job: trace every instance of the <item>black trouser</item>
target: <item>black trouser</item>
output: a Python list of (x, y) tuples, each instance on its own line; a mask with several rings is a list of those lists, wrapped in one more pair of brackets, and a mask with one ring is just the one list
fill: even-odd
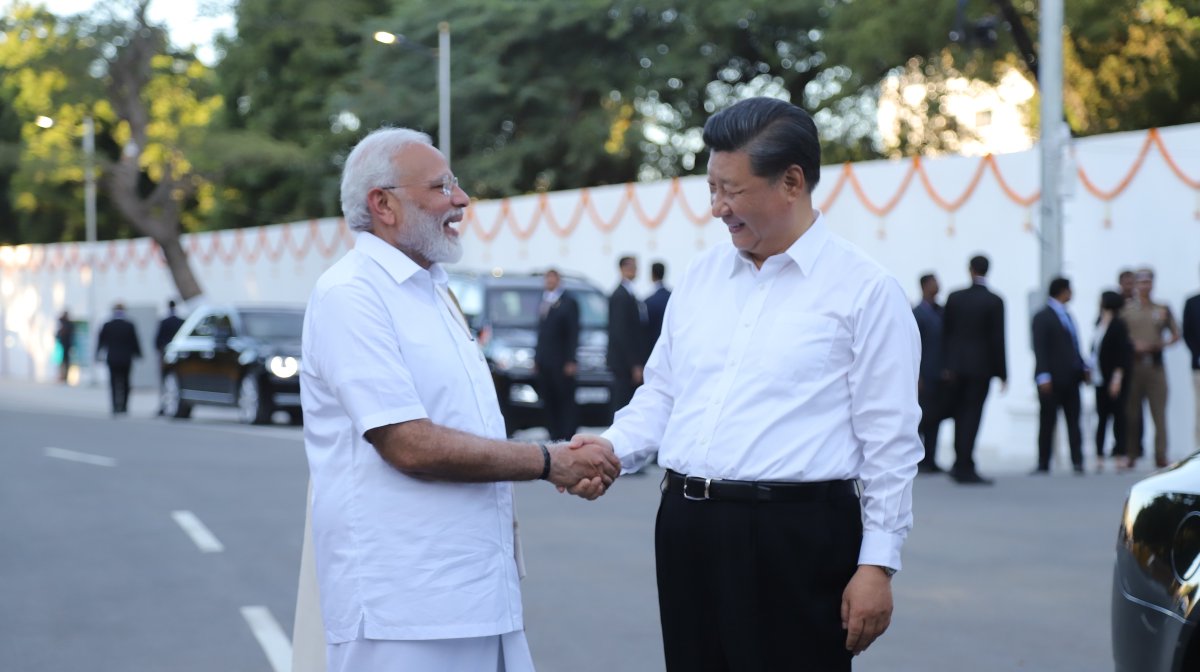
[(130, 389), (130, 376), (131, 364), (125, 364), (109, 363), (111, 400), (113, 413), (126, 413)]
[(975, 474), (973, 453), (985, 403), (990, 388), (990, 377), (960, 377), (947, 390), (948, 398), (953, 399), (955, 427), (955, 445), (956, 461), (952, 472), (961, 475)]
[(537, 378), (538, 392), (543, 404), (546, 428), (552, 440), (568, 440), (574, 436), (578, 427), (578, 409), (575, 398), (577, 383), (574, 377), (565, 375), (559, 366), (558, 371), (550, 367), (539, 367)]
[(1122, 386), (1116, 398), (1110, 396), (1106, 385), (1096, 387), (1096, 399), (1097, 425), (1095, 438), (1096, 452), (1097, 456), (1104, 457), (1104, 450), (1107, 426), (1111, 417), (1113, 432), (1114, 444), (1111, 454), (1114, 458), (1127, 455), (1125, 438), (1127, 423), (1127, 415), (1126, 411), (1127, 399), (1126, 386)]
[(862, 536), (860, 503), (852, 493), (821, 501), (769, 502), (688, 501), (677, 490), (663, 494), (656, 523), (655, 540), (659, 603), (667, 672), (774, 672), (784, 670), (843, 672), (851, 670), (851, 655), (846, 649), (847, 632), (840, 626), (842, 592), (856, 571)]
[(924, 382), (918, 394), (918, 400), (922, 415), (918, 428), (918, 433), (925, 449), (925, 453), (921, 463), (926, 466), (934, 466), (940, 425), (944, 418), (945, 412), (945, 403), (943, 398), (941, 385), (936, 382)]
[(1059, 409), (1061, 408), (1066, 422), (1069, 448), (1072, 465), (1078, 469), (1083, 466), (1082, 447), (1082, 438), (1080, 424), (1080, 410), (1081, 404), (1078, 384), (1053, 384), (1050, 393), (1039, 392), (1040, 409), (1038, 451), (1038, 469), (1048, 470), (1053, 448), (1055, 428)]

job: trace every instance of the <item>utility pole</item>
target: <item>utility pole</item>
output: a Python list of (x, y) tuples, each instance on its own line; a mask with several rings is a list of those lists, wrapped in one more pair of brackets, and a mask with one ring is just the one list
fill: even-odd
[(1063, 121), (1063, 61), (1062, 52), (1063, 0), (1041, 0), (1039, 36), (1040, 46), (1038, 64), (1041, 99), (1040, 118), (1041, 197), (1040, 204), (1041, 284), (1040, 291), (1044, 292), (1052, 279), (1063, 274), (1063, 200), (1062, 196), (1063, 158), (1068, 132)]
[[(99, 332), (97, 325), (99, 319), (96, 306), (95, 277), (95, 251), (97, 238), (94, 119), (89, 115), (83, 119), (83, 138), (85, 185), (85, 225), (87, 248), (85, 259), (87, 290), (87, 318), (89, 342), (86, 346), (91, 353), (96, 338)], [(88, 379), (90, 384), (94, 385), (98, 382), (95, 362), (88, 364)], [(85, 352), (78, 360), (91, 362), (90, 356)]]

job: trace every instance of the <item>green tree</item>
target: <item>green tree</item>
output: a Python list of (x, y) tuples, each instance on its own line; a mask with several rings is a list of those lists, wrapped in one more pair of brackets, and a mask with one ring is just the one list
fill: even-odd
[(382, 15), (394, 4), (386, 0), (345, 0), (336, 4), (303, 0), (240, 0), (235, 8), (237, 35), (222, 38), (217, 45), (224, 55), (216, 69), (224, 104), (217, 121), (225, 140), (218, 149), (225, 159), (216, 214), (224, 226), (247, 226), (331, 215), (340, 212), (338, 156), (357, 139), (353, 119), (341, 114), (337, 93), (358, 67), (359, 53), (363, 49), (362, 26), (369, 17)]
[[(195, 165), (211, 161), (204, 152), (209, 124), (222, 99), (214, 93), (211, 73), (189, 53), (170, 50), (163, 28), (149, 24), (145, 15), (148, 0), (115, 7), (109, 14), (61, 19), (27, 4), (14, 5), (0, 48), (0, 66), (6, 91), (14, 92), (14, 107), (22, 121), (23, 148), (11, 187), (16, 209), (28, 214), (30, 222), (57, 216), (70, 223), (62, 237), (79, 239), (82, 197), (58, 200), (50, 197), (83, 181), (78, 131), (86, 115), (96, 119), (99, 180), (107, 197), (103, 212), (118, 212), (129, 228), (152, 238), (161, 249), (180, 295), (186, 300), (202, 294), (180, 242), (182, 231), (203, 229), (203, 216), (212, 205), (214, 188)], [(114, 229), (111, 217), (98, 221), (100, 233), (127, 235), (132, 232), (124, 227)], [(55, 118), (56, 124), (47, 130), (32, 122), (39, 114)], [(68, 202), (69, 212), (57, 212)]]
[[(1200, 121), (1200, 90), (1192, 84), (1200, 74), (1200, 3), (1195, 0), (1080, 0), (1064, 5), (1064, 95), (1067, 119), (1076, 136)], [(967, 25), (995, 26), (990, 36), (973, 31), (977, 39), (951, 43), (947, 33), (956, 26), (955, 2), (930, 3), (919, 0), (897, 0), (887, 3), (843, 1), (837, 7), (824, 41), (830, 59), (845, 66), (851, 74), (846, 91), (854, 95), (870, 95), (889, 74), (900, 74), (905, 63), (938, 80), (960, 75), (994, 83), (1010, 69), (1018, 66), (1029, 73), (1027, 51), (1013, 35), (1037, 35), (1038, 3), (1034, 0), (971, 0), (964, 15)], [(920, 137), (907, 148), (918, 153), (945, 138)], [(939, 115), (935, 93), (922, 103), (932, 107), (931, 119)], [(946, 129), (949, 121), (926, 125)]]
[[(787, 96), (813, 110), (822, 109), (833, 87), (820, 48), (820, 27), (827, 23), (830, 8), (826, 3), (713, 0), (707, 2), (592, 0), (564, 3), (551, 0), (445, 0), (435, 3), (402, 3), (389, 18), (364, 27), (362, 40), (378, 29), (403, 32), (410, 42), (434, 47), (438, 22), (452, 21), (453, 159), (471, 194), (485, 197), (610, 183), (695, 172), (701, 124), (716, 108), (753, 92)], [(363, 52), (363, 69), (347, 88), (346, 105), (370, 128), (388, 122), (437, 131), (434, 63), (417, 51), (376, 46)]]

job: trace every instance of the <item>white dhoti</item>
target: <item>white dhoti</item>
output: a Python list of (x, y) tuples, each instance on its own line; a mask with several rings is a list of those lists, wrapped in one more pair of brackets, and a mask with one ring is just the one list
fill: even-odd
[[(320, 614), (319, 590), (315, 566), (311, 524), (312, 512), (311, 481), (309, 488), (293, 636), (292, 672), (492, 672), (535, 672), (524, 630), (485, 637), (438, 640), (371, 640), (361, 639), (334, 645), (326, 645)], [(514, 516), (514, 549), (520, 578), (525, 577), (525, 568), (516, 521)]]
[(328, 672), (535, 672), (531, 655), (523, 630), (496, 636), (442, 640), (371, 640), (359, 639), (339, 644), (328, 645)]

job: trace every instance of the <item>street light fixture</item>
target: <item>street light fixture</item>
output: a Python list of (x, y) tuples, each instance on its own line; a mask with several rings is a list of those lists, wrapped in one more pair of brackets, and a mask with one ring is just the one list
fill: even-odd
[(398, 43), (401, 45), (424, 54), (436, 60), (439, 104), (438, 111), (439, 125), (438, 141), (439, 149), (449, 163), (450, 159), (450, 31), (448, 21), (438, 23), (439, 40), (437, 49), (432, 49), (411, 41), (402, 34), (383, 31), (375, 32), (374, 39), (379, 43), (389, 45)]

